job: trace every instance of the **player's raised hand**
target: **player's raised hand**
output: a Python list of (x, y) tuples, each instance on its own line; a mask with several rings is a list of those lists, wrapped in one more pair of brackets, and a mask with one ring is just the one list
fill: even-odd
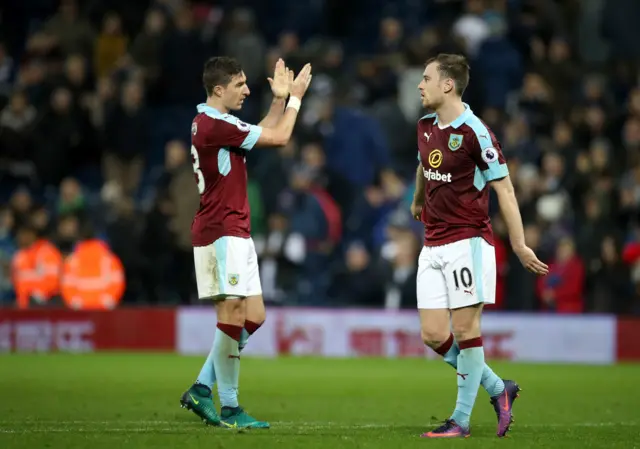
[(293, 77), (293, 73), (286, 67), (284, 62), (280, 57), (276, 64), (273, 78), (268, 78), (269, 83), (274, 97), (282, 99), (286, 98), (290, 92), (290, 84), (289, 80)]
[(526, 246), (518, 249), (513, 249), (522, 264), (527, 270), (539, 276), (543, 276), (548, 274), (549, 270), (547, 265), (540, 261), (535, 254), (533, 250)]
[(305, 94), (311, 82), (312, 77), (311, 70), (311, 64), (307, 63), (294, 79), (291, 89), (291, 95), (301, 99)]

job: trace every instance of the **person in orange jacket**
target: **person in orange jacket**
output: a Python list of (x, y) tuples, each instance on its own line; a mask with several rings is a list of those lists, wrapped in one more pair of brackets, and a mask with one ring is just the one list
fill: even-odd
[(27, 309), (32, 301), (38, 304), (43, 304), (47, 302), (54, 296), (59, 294), (62, 263), (62, 255), (55, 245), (38, 235), (37, 230), (31, 226), (23, 226), (18, 230), (17, 237), (19, 249), (14, 256), (12, 262), (12, 279), (16, 295), (16, 302), (19, 309)]
[(125, 281), (124, 270), (121, 262), (117, 256), (113, 254), (106, 243), (95, 238), (90, 230), (85, 230), (85, 238), (78, 242), (74, 250), (67, 258), (64, 264), (62, 280), (62, 297), (66, 306), (76, 310), (110, 310), (116, 307), (121, 301), (125, 288)]

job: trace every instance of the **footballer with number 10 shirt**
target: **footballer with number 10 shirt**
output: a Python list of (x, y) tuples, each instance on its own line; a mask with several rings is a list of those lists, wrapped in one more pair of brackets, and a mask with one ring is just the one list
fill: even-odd
[[(266, 316), (262, 295), (256, 251), (250, 235), (250, 215), (247, 193), (246, 155), (255, 147), (274, 147), (286, 145), (290, 139), (301, 104), (312, 78), (310, 64), (305, 65), (294, 80), (293, 74), (280, 58), (276, 64), (274, 76), (268, 79), (274, 97), (269, 113), (257, 126), (246, 124), (229, 112), (241, 109), (244, 100), (250, 93), (242, 67), (236, 60), (226, 57), (213, 57), (204, 65), (203, 82), (207, 97), (206, 103), (199, 105), (191, 127), (192, 140), (191, 153), (195, 178), (200, 195), (200, 205), (192, 224), (192, 239), (198, 296), (202, 300), (213, 300), (216, 306), (217, 324), (213, 346), (196, 381), (182, 396), (180, 402), (183, 407), (192, 411), (207, 424), (232, 428), (269, 428), (269, 423), (252, 418), (238, 403), (238, 392), (240, 353), (250, 335), (254, 333), (264, 321)], [(221, 414), (217, 413), (212, 396), (212, 388), (216, 381), (221, 404)]]
[(470, 418), (480, 384), (489, 392), (498, 420), (497, 436), (505, 436), (512, 422), (512, 405), (520, 389), (516, 382), (501, 379), (485, 364), (480, 325), (483, 303), (495, 303), (496, 265), (492, 230), (488, 213), (489, 185), (496, 192), (500, 209), (508, 229), (511, 246), (523, 265), (537, 275), (547, 275), (548, 269), (525, 244), (522, 220), (500, 145), (492, 132), (461, 99), (469, 80), (469, 67), (465, 58), (459, 55), (441, 54), (427, 62), (419, 88), (423, 106), (435, 112), (423, 117), (418, 123), (419, 164), (416, 175), (416, 190), (411, 208), (413, 216), (425, 224), (424, 246), (419, 257), (417, 280), (417, 297), (423, 340), (457, 370), (458, 395), (454, 412), (440, 427), (421, 436), (429, 438), (466, 437), (470, 435)]

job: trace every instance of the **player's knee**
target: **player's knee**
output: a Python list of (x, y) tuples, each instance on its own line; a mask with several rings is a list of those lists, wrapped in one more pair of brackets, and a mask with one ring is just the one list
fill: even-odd
[(253, 322), (254, 323), (261, 326), (266, 320), (266, 311), (263, 307), (261, 310), (247, 310), (246, 319)]
[(229, 297), (217, 303), (217, 309), (218, 321), (224, 323), (239, 326), (244, 326), (245, 318), (245, 310), (243, 306), (241, 298)]
[(474, 338), (480, 336), (480, 327), (475, 322), (470, 320), (468, 321), (459, 321), (461, 322), (452, 323), (452, 331), (456, 340), (458, 341), (462, 341)]
[(449, 337), (449, 333), (439, 329), (426, 328), (423, 326), (421, 330), (421, 336), (424, 344), (434, 349), (440, 347)]
[(265, 322), (266, 318), (266, 309), (263, 301), (261, 296), (256, 296), (247, 298), (246, 316), (246, 320), (250, 321), (260, 326)]

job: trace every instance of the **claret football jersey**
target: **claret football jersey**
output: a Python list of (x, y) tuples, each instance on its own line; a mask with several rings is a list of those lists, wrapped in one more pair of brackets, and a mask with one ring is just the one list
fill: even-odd
[(425, 180), (425, 199), (421, 219), (425, 226), (424, 246), (437, 246), (473, 237), (483, 237), (488, 243), (493, 244), (493, 235), (489, 217), (489, 193), (487, 184), (491, 181), (502, 179), (508, 175), (508, 169), (500, 145), (495, 136), (482, 120), (473, 114), (472, 110), (465, 104), (465, 111), (449, 125), (441, 127), (436, 114), (425, 115), (417, 124), (419, 153), (418, 160), (422, 163)]

